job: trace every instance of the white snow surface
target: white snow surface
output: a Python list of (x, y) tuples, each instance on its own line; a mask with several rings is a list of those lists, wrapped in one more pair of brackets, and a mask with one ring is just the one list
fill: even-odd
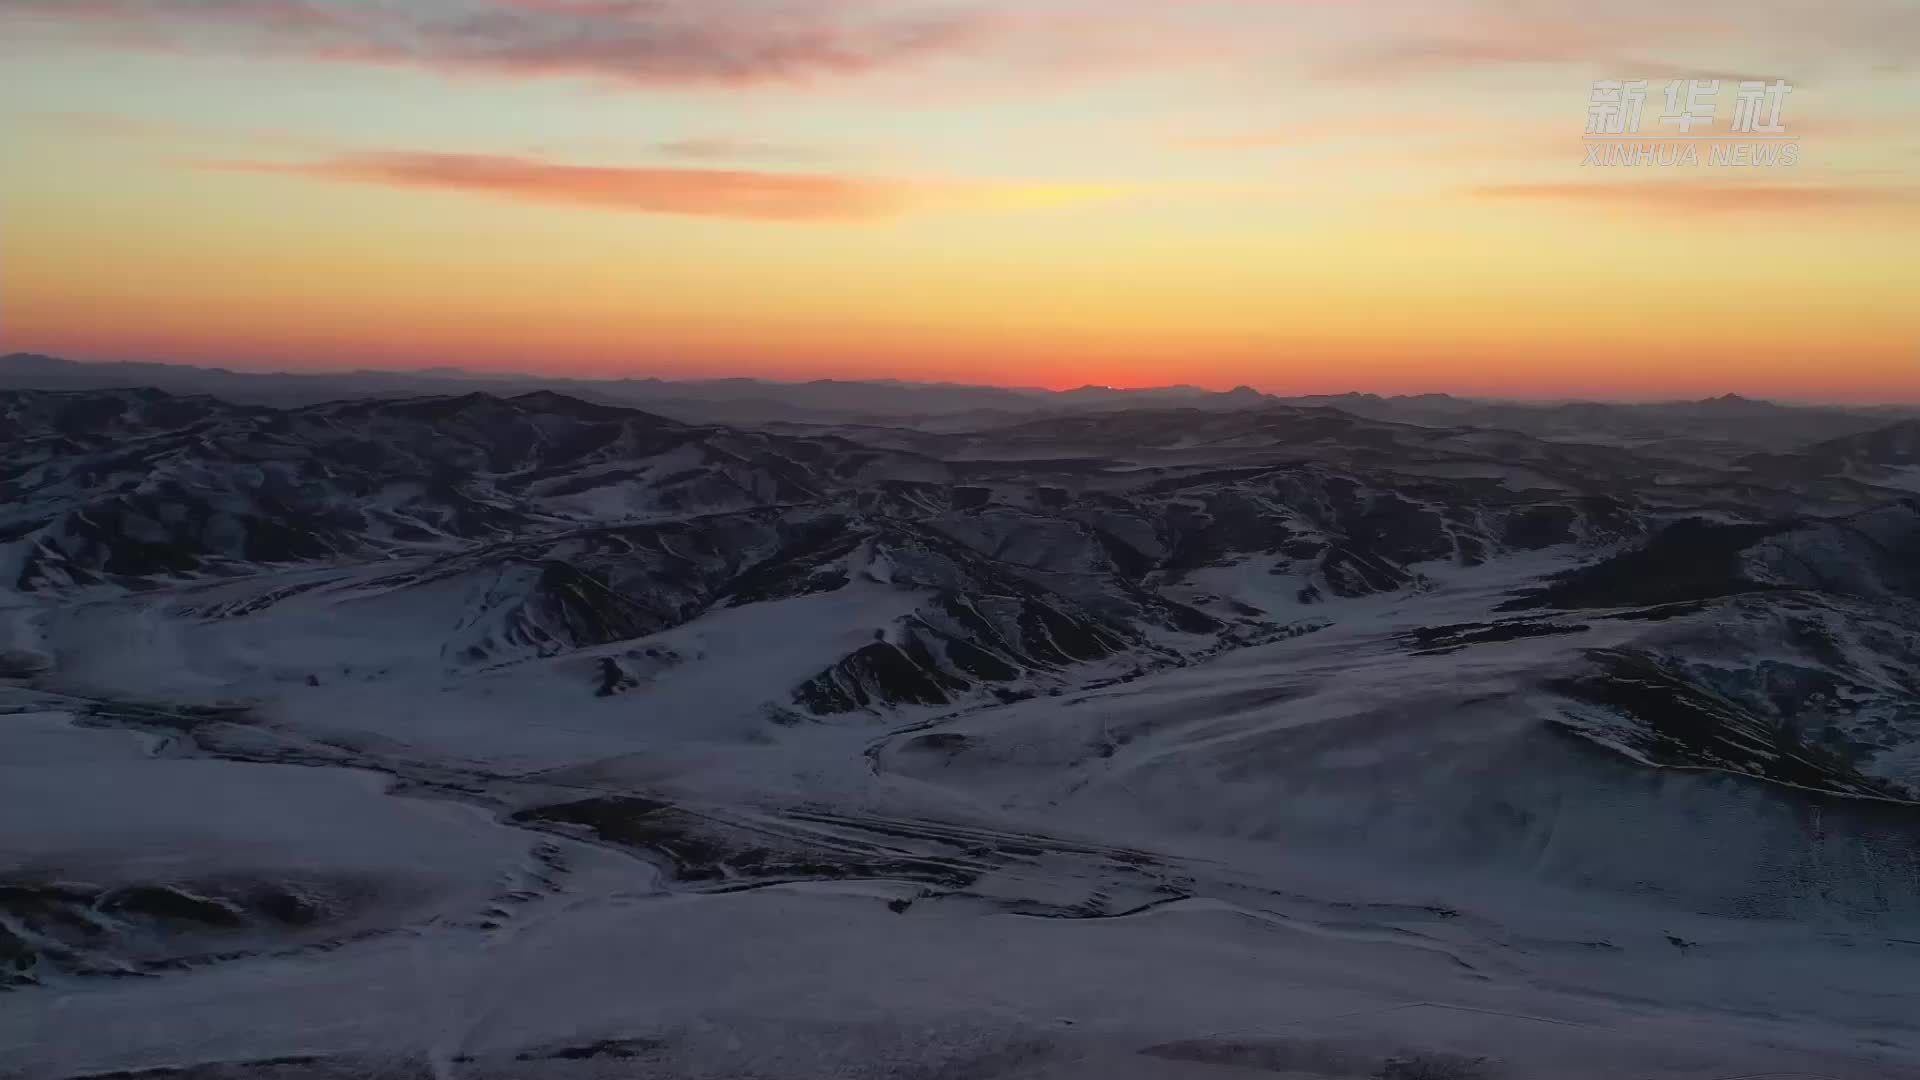
[[(317, 900), (327, 917), (283, 936), (251, 924), (232, 944), (119, 979), (37, 968), (35, 982), (0, 989), (0, 1076), (59, 1077), (170, 1067), (196, 1075), (512, 1077), (1361, 1077), (1387, 1075), (1390, 1057), (1477, 1060), (1469, 1077), (1920, 1077), (1920, 870), (1879, 857), (1876, 811), (1831, 800), (1808, 810), (1762, 784), (1718, 774), (1643, 768), (1554, 731), (1529, 689), (1588, 649), (1628, 645), (1659, 627), (1621, 619), (1434, 656), (1405, 646), (1409, 629), (1488, 621), (1511, 589), (1559, 566), (1552, 555), (1423, 570), (1418, 590), (1316, 606), (1327, 628), (1196, 663), (1012, 703), (795, 719), (792, 688), (889, 628), (918, 604), (881, 557), (835, 591), (722, 608), (652, 637), (479, 671), (450, 671), (441, 648), (459, 621), (457, 597), (367, 588), (397, 563), (278, 572), (209, 586), (5, 599), (10, 638), (45, 656), (49, 670), (0, 684), (0, 887), (103, 890), (159, 884), (207, 897), (264, 882)], [(646, 800), (706, 843), (738, 845), (732, 863), (708, 877), (688, 872), (699, 853), (536, 816), (577, 800)], [(1244, 567), (1196, 573), (1184, 587), (1296, 617), (1298, 582)], [(638, 687), (598, 696), (600, 661), (655, 653)], [(23, 910), (0, 907), (0, 930), (25, 933)], [(208, 608), (285, 595), (222, 618)], [(925, 860), (965, 873), (927, 877)]]

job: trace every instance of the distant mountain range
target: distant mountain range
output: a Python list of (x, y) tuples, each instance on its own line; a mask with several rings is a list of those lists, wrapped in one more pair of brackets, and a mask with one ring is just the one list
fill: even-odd
[(822, 380), (788, 383), (745, 378), (669, 381), (654, 378), (594, 380), (522, 374), (479, 373), (447, 368), (406, 371), (363, 370), (321, 373), (262, 373), (158, 363), (124, 362), (84, 363), (24, 352), (0, 357), (0, 388), (59, 390), (154, 388), (177, 394), (206, 394), (237, 403), (292, 407), (342, 399), (466, 393), (480, 388), (505, 397), (541, 389), (559, 390), (586, 400), (652, 408), (683, 419), (708, 422), (843, 421), (865, 418), (938, 417), (984, 412), (1029, 413), (1061, 408), (1100, 408), (1177, 405), (1236, 408), (1271, 399), (1245, 386), (1222, 394), (1188, 386), (1126, 391), (1092, 386), (1066, 391), (905, 382)]
[(231, 402), (287, 408), (345, 399), (460, 394), (481, 390), (507, 397), (545, 389), (600, 403), (646, 409), (684, 422), (758, 426), (781, 423), (906, 425), (930, 429), (970, 429), (1052, 412), (1176, 407), (1226, 411), (1278, 404), (1333, 408), (1366, 418), (1427, 426), (1497, 427), (1563, 441), (1634, 442), (1715, 454), (1727, 444), (1754, 449), (1778, 449), (1869, 432), (1903, 416), (1920, 417), (1920, 407), (1810, 407), (1783, 405), (1731, 395), (1706, 400), (1648, 404), (1493, 401), (1433, 393), (1389, 397), (1360, 393), (1279, 397), (1242, 386), (1221, 393), (1192, 386), (1129, 389), (1089, 386), (1063, 391), (886, 380), (779, 382), (748, 378), (671, 381), (654, 378), (584, 379), (525, 374), (480, 373), (451, 368), (313, 373), (263, 373), (159, 363), (80, 362), (24, 352), (0, 357), (0, 388), (54, 390), (155, 388), (179, 395), (208, 394)]

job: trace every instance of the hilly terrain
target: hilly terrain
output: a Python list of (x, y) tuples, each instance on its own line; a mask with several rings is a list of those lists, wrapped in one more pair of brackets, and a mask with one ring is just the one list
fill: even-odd
[(238, 402), (153, 388), (0, 389), (0, 1077), (1120, 1076), (1920, 1076), (1920, 1004), (1920, 500), (1913, 497), (1911, 420), (1799, 409), (1762, 439), (1700, 417), (1763, 408), (1741, 400), (1587, 415), (1582, 438), (1568, 416), (1435, 400), (1286, 402), (1256, 394), (1081, 392), (1035, 409), (972, 399), (930, 421), (925, 387), (739, 426), (525, 386)]

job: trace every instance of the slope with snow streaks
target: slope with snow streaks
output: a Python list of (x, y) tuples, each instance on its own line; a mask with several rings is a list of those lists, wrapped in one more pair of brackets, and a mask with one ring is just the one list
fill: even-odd
[(1920, 651), (1920, 503), (1906, 500), (1839, 519), (1807, 518), (1752, 526), (1680, 521), (1638, 548), (1567, 574), (1505, 606), (1608, 613), (1604, 618), (1648, 621), (1646, 639), (1631, 650), (1593, 652), (1590, 669), (1554, 684), (1570, 701), (1559, 723), (1649, 764), (1720, 769), (1845, 795), (1920, 801), (1920, 685), (1910, 659)]

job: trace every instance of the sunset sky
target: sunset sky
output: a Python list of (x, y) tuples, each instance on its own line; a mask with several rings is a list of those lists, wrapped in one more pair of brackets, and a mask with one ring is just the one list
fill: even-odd
[[(0, 0), (0, 349), (284, 370), (441, 366), (591, 375), (885, 378), (1049, 386), (1193, 384), (1304, 393), (1348, 390), (1638, 398), (1740, 393), (1798, 399), (1920, 401), (1920, 3), (1906, 0), (663, 0)], [(1802, 155), (1792, 167), (1598, 168), (1581, 164), (1593, 81), (1649, 79), (1643, 133), (1661, 135), (1668, 79), (1722, 79), (1714, 135), (1725, 135), (1739, 79), (1791, 82), (1783, 118)]]

